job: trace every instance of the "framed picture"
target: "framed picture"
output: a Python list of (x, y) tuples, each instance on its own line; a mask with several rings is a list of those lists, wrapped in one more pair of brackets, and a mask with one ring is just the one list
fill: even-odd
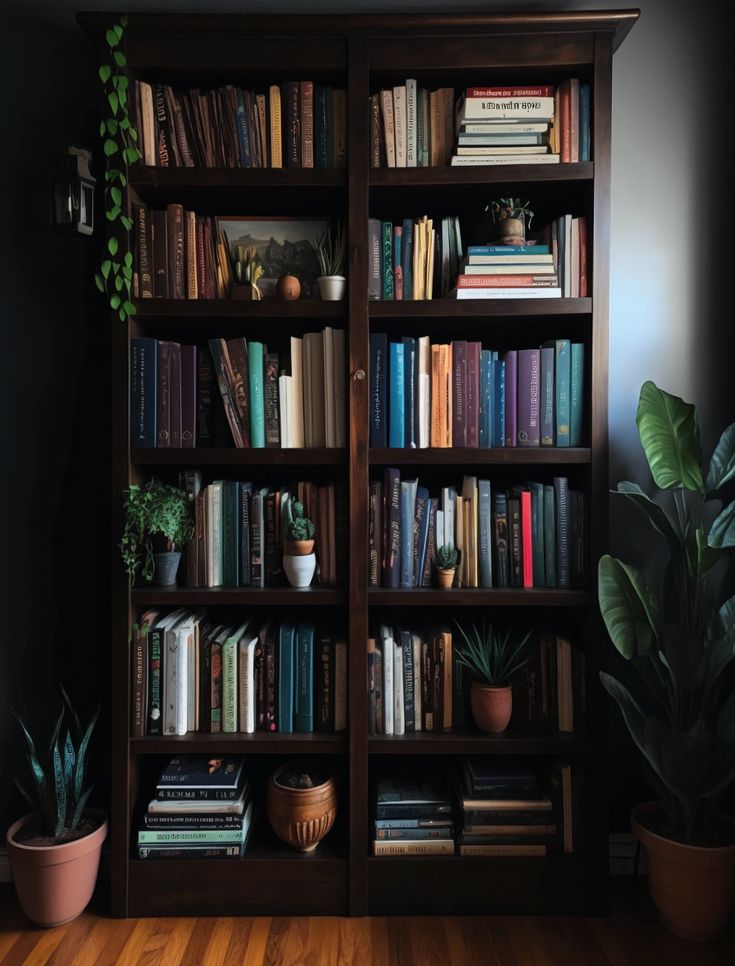
[(239, 246), (255, 246), (265, 272), (257, 284), (264, 298), (276, 297), (276, 284), (279, 277), (288, 273), (297, 277), (301, 285), (301, 298), (318, 298), (318, 289), (316, 279), (320, 273), (317, 257), (311, 245), (329, 227), (330, 217), (271, 217), (249, 216), (216, 216), (217, 228), (224, 234), (231, 253)]

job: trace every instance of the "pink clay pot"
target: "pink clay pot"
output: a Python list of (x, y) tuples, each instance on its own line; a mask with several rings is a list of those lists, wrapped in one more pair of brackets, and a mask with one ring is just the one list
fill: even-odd
[(489, 733), (500, 733), (506, 729), (510, 721), (512, 710), (512, 689), (511, 685), (500, 687), (490, 687), (474, 680), (471, 685), (470, 701), (472, 714), (476, 725), (483, 731)]

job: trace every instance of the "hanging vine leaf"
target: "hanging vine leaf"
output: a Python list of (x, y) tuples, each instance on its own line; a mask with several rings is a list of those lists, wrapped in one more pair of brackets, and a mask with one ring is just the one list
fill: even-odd
[(121, 297), (117, 294), (113, 294), (110, 298), (110, 304), (113, 309), (117, 310), (120, 306), (122, 302)]
[(113, 201), (115, 205), (120, 206), (122, 205), (122, 196), (121, 192), (119, 188), (113, 186), (110, 190), (110, 194)]
[(102, 84), (106, 84), (110, 78), (112, 73), (112, 68), (108, 65), (101, 65), (98, 72)]
[(125, 67), (127, 62), (124, 54), (120, 51), (115, 50), (113, 54), (113, 57), (118, 67)]
[(108, 240), (108, 250), (111, 255), (116, 255), (119, 247), (118, 239), (114, 236), (111, 236)]
[(103, 145), (103, 150), (106, 157), (110, 157), (118, 151), (118, 147), (115, 141), (111, 138), (107, 138)]
[(120, 40), (120, 36), (118, 36), (117, 32), (112, 29), (106, 30), (105, 38), (107, 43), (110, 48), (114, 48), (118, 45)]
[(108, 258), (102, 262), (101, 267), (101, 271), (102, 275), (105, 280), (108, 278), (112, 264), (110, 260)]

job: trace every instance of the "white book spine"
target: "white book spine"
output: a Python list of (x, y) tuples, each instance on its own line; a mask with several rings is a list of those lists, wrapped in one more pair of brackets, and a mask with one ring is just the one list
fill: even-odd
[(418, 341), (419, 399), (418, 397), (419, 413), (419, 435), (418, 444), (419, 448), (428, 448), (430, 444), (431, 383), (431, 349), (429, 336), (421, 336)]
[(520, 287), (518, 288), (493, 288), (459, 289), (456, 294), (457, 300), (478, 299), (509, 299), (548, 298), (561, 298), (561, 287)]
[(279, 384), (279, 408), (280, 422), (281, 448), (292, 448), (293, 444), (291, 439), (290, 430), (290, 395), (291, 377), (286, 375), (281, 375), (278, 380)]
[(189, 652), (193, 630), (192, 623), (187, 620), (176, 631), (177, 644), (176, 649), (176, 735), (186, 735), (188, 726), (188, 704), (189, 690), (188, 686)]
[(445, 523), (443, 510), (438, 509), (436, 515), (436, 547), (438, 549), (445, 545)]
[(291, 337), (290, 342), (292, 390), (291, 396), (292, 402), (289, 415), (290, 431), (293, 448), (304, 448), (303, 389), (302, 350), (302, 339), (297, 337)]
[(239, 645), (238, 674), (239, 722), (239, 732), (251, 734), (255, 732), (254, 677), (254, 655), (256, 639), (243, 638)]
[(177, 734), (177, 714), (178, 692), (177, 683), (178, 661), (178, 634), (169, 627), (165, 631), (165, 646), (164, 667), (165, 675), (163, 699), (164, 703), (164, 710), (163, 733), (171, 735)]
[(383, 687), (384, 735), (394, 735), (394, 672), (393, 649), (393, 640), (391, 635), (384, 634), (382, 640), (383, 674), (384, 678)]
[(197, 715), (197, 696), (196, 692), (197, 678), (198, 657), (196, 648), (198, 635), (198, 619), (192, 625), (187, 642), (187, 695), (186, 706), (187, 712), (186, 729), (188, 733), (196, 730), (198, 726)]
[(395, 141), (395, 166), (401, 168), (405, 168), (407, 159), (406, 146), (406, 88), (404, 84), (393, 88), (393, 103), (394, 119)]
[(417, 162), (418, 143), (417, 140), (417, 83), (415, 79), (406, 79), (406, 167), (417, 167)]
[(555, 274), (555, 269), (552, 263), (532, 264), (491, 264), (486, 262), (483, 264), (470, 264), (463, 267), (463, 274), (468, 275), (532, 275)]
[(394, 734), (399, 735), (405, 735), (404, 693), (403, 672), (403, 649), (398, 641), (394, 641), (393, 650), (394, 659), (393, 664), (394, 688)]
[(334, 331), (332, 327), (326, 326), (323, 333), (323, 390), (325, 421), (325, 431), (326, 447), (331, 448), (336, 447), (335, 420), (334, 373), (334, 340), (333, 335)]
[(140, 92), (142, 119), (142, 130), (138, 130), (143, 146), (143, 160), (145, 165), (154, 167), (157, 163), (157, 151), (155, 118), (152, 87), (148, 82), (140, 81)]
[(523, 123), (505, 122), (497, 122), (489, 119), (485, 121), (468, 122), (461, 125), (461, 132), (467, 134), (524, 134), (545, 133), (548, 129), (549, 123), (545, 121)]
[(559, 163), (559, 154), (550, 154), (526, 155), (516, 154), (508, 155), (480, 157), (452, 155), (451, 166), (473, 166), (507, 164), (550, 164)]
[(459, 122), (489, 118), (506, 121), (527, 119), (531, 120), (548, 121), (553, 117), (554, 109), (554, 97), (530, 97), (464, 98), (459, 109)]

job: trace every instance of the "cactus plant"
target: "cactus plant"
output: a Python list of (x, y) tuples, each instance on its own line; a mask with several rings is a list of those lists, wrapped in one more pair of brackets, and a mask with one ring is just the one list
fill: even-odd
[(445, 545), (437, 549), (433, 559), (434, 565), (438, 570), (451, 570), (457, 566), (458, 558), (458, 551), (453, 546)]
[(312, 521), (304, 516), (304, 508), (302, 503), (298, 501), (293, 501), (289, 504), (288, 513), (288, 522), (286, 534), (286, 542), (293, 542), (311, 540), (315, 537), (315, 527)]

